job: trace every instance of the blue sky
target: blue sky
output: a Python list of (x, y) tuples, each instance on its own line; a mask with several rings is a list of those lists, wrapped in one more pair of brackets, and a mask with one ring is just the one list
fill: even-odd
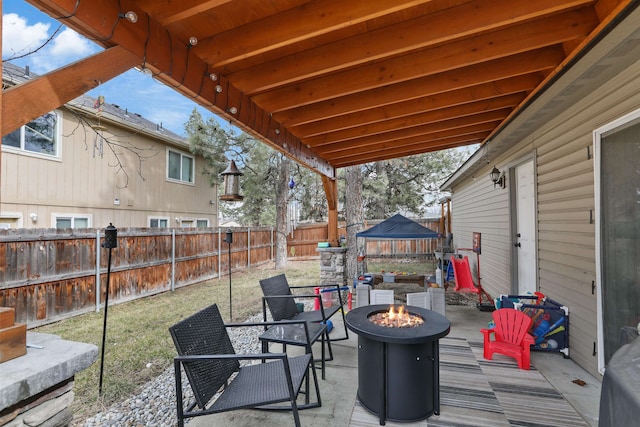
[[(102, 49), (63, 25), (50, 42), (45, 43), (58, 29), (61, 24), (22, 0), (2, 0), (3, 21), (2, 30), (2, 59), (19, 66), (29, 65), (31, 71), (38, 74), (43, 74), (98, 52)], [(87, 94), (94, 97), (101, 95), (105, 96), (105, 101), (141, 115), (152, 122), (162, 123), (163, 127), (184, 136), (184, 125), (195, 107), (206, 118), (217, 117), (192, 101), (148, 76), (133, 69), (99, 86)], [(23, 58), (17, 57), (41, 48)]]

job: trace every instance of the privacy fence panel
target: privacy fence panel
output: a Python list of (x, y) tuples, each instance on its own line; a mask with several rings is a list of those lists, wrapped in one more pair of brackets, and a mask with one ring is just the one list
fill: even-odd
[[(0, 231), (0, 306), (15, 307), (16, 321), (33, 327), (99, 309), (103, 306), (106, 297), (109, 249), (101, 247), (104, 230), (13, 229)], [(228, 245), (222, 241), (227, 230), (211, 229), (175, 229), (123, 228), (118, 230), (117, 248), (111, 249), (111, 270), (109, 286), (109, 303), (114, 304), (166, 291), (228, 274), (229, 262)], [(269, 229), (257, 229), (233, 228), (233, 242), (231, 246), (231, 265), (233, 272), (273, 260), (273, 231)]]
[[(91, 311), (99, 310), (104, 304), (106, 293), (109, 250), (101, 246), (105, 230), (87, 229), (10, 229), (0, 231), (0, 306), (16, 308), (16, 321), (33, 327)], [(229, 274), (229, 264), (233, 273), (273, 260), (275, 253), (275, 234), (271, 228), (232, 228), (233, 240), (231, 247), (223, 241), (227, 229), (216, 228), (196, 229), (118, 228), (117, 248), (111, 249), (111, 271), (109, 287), (109, 303), (114, 304), (174, 289)], [(327, 224), (299, 225), (288, 237), (288, 256), (292, 258), (317, 257), (317, 243), (328, 240)], [(372, 241), (367, 243), (368, 256), (417, 255), (434, 252), (436, 241)], [(423, 224), (436, 231), (437, 221)]]

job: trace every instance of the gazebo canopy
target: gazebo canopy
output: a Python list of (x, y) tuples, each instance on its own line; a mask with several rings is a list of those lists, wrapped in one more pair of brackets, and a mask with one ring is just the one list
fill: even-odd
[(428, 239), (441, 237), (440, 234), (418, 223), (407, 218), (400, 214), (397, 214), (363, 232), (356, 233), (356, 237), (380, 239)]

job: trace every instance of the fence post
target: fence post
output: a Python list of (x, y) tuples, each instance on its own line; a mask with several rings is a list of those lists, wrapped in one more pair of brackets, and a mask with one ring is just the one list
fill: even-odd
[(218, 262), (218, 279), (222, 278), (221, 277), (221, 252), (220, 247), (221, 249), (221, 236), (220, 227), (218, 227), (218, 248), (217, 252)]
[(251, 244), (250, 231), (250, 227), (248, 227), (247, 230), (247, 253), (248, 251), (247, 258), (248, 262), (247, 263), (247, 270), (250, 270), (251, 268)]
[(175, 228), (172, 228), (172, 242), (171, 263), (171, 291), (175, 291), (175, 269), (176, 261), (175, 257), (176, 239)]
[(96, 271), (95, 288), (96, 312), (99, 312), (100, 308), (100, 299), (101, 295), (100, 290), (100, 255), (101, 257), (100, 250), (100, 230), (96, 230)]
[(275, 229), (271, 228), (270, 233), (270, 260), (272, 261), (274, 257), (274, 230)]

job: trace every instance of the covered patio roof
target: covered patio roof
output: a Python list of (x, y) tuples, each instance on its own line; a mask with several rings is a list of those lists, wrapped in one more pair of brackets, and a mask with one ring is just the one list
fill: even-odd
[(521, 112), (601, 36), (637, 4), (632, 0), (313, 0), (178, 0), (25, 0), (31, 4), (106, 48), (103, 52), (2, 93), (2, 135), (133, 67), (150, 71), (155, 78), (322, 176), (331, 216), (337, 200), (336, 168), (486, 142)]
[[(298, 0), (185, 0), (181, 1), (135, 0), (27, 0), (28, 2), (106, 48), (121, 47), (132, 55), (111, 55), (111, 60), (151, 70), (157, 79), (320, 174), (333, 178), (336, 168), (484, 142), (535, 95), (623, 11), (632, 0), (540, 0), (536, 1), (474, 0), (326, 0), (320, 1)], [(134, 12), (138, 21), (130, 22), (124, 14)], [(98, 64), (109, 61), (106, 54)]]

